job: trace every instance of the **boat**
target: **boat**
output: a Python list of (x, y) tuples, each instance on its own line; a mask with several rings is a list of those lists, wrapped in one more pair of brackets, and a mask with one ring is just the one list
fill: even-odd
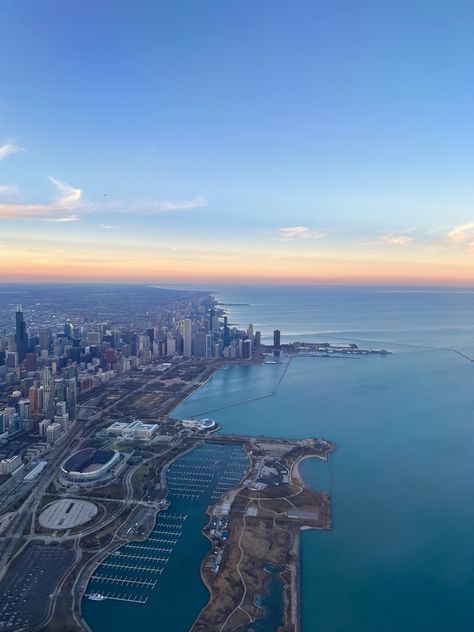
[(90, 599), (94, 601), (102, 601), (106, 599), (107, 598), (103, 595), (99, 593), (92, 593), (86, 596)]

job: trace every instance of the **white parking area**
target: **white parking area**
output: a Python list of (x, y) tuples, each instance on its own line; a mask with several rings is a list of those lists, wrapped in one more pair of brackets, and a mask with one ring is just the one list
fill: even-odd
[(57, 530), (58, 529), (69, 529), (89, 522), (97, 513), (97, 508), (95, 504), (87, 501), (72, 499), (61, 499), (46, 507), (40, 515), (39, 518), (40, 525), (45, 528)]

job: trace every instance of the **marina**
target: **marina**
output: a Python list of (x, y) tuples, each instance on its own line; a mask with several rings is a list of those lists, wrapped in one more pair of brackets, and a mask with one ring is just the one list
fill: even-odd
[[(157, 515), (154, 527), (145, 540), (126, 543), (102, 562), (90, 578), (85, 596), (101, 595), (104, 599), (84, 599), (82, 605), (85, 618), (94, 630), (94, 622), (104, 617), (113, 622), (113, 629), (119, 632), (129, 630), (133, 623), (133, 608), (121, 610), (118, 602), (146, 609), (149, 618), (159, 615), (161, 621), (168, 622), (172, 629), (189, 629), (197, 615), (208, 599), (208, 592), (200, 581), (201, 590), (196, 591), (196, 579), (199, 575), (201, 562), (209, 546), (208, 542), (201, 532), (207, 521), (205, 513), (207, 507), (240, 482), (248, 471), (249, 461), (241, 443), (212, 441), (196, 448), (173, 463), (166, 472), (167, 498), (171, 503), (170, 507)], [(188, 580), (193, 582), (193, 601), (185, 607), (177, 607), (176, 580), (180, 585), (180, 591), (184, 591)], [(177, 619), (182, 618), (182, 623), (178, 626)], [(183, 565), (188, 570), (182, 574)]]

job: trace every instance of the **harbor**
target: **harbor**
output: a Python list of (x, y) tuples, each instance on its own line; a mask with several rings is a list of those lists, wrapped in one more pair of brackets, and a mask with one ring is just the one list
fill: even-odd
[[(196, 617), (208, 598), (204, 585), (196, 592), (195, 578), (209, 546), (200, 531), (206, 524), (205, 510), (214, 502), (215, 495), (227, 492), (242, 480), (249, 468), (249, 461), (241, 443), (212, 441), (197, 447), (172, 463), (166, 471), (166, 478), (170, 508), (158, 513), (153, 530), (141, 541), (128, 542), (108, 556), (94, 571), (90, 578), (82, 604), (84, 616), (90, 628), (94, 629), (96, 623), (106, 617), (117, 632), (129, 630), (133, 624), (134, 608), (146, 609), (146, 613), (139, 615), (148, 618), (159, 617), (161, 621), (178, 629), (190, 629)], [(178, 596), (188, 584), (194, 586), (185, 605), (178, 606)], [(91, 599), (89, 595), (101, 595), (104, 599)]]

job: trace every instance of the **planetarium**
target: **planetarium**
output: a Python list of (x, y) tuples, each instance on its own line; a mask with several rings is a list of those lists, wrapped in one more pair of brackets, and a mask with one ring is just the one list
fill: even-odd
[(77, 482), (92, 482), (103, 478), (107, 476), (120, 459), (120, 451), (108, 449), (100, 450), (93, 448), (85, 448), (73, 454), (64, 461), (61, 467), (61, 473), (67, 480)]

